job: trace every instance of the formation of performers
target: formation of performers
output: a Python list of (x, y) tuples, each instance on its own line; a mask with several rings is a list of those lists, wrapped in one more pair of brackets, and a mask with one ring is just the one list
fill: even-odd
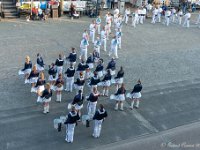
[[(132, 12), (131, 11), (129, 7), (126, 8), (123, 19), (127, 25), (130, 17), (132, 18), (132, 26), (135, 27), (139, 24), (143, 24), (146, 19), (147, 16), (148, 18), (151, 14), (152, 16), (151, 24), (161, 23), (167, 26), (168, 26), (171, 24), (177, 24), (183, 26), (181, 27), (185, 27), (189, 28), (190, 27), (191, 13), (188, 11), (184, 13), (183, 13), (182, 9), (173, 7), (174, 8), (169, 9), (168, 7), (164, 6), (154, 6), (154, 7), (150, 4), (148, 4), (148, 5), (137, 8)], [(200, 10), (197, 19), (195, 23), (199, 28), (200, 26)], [(118, 12), (118, 9), (116, 9), (116, 12)]]
[[(75, 48), (71, 47), (71, 52), (66, 56), (59, 54), (57, 59), (48, 67), (48, 78), (46, 72), (47, 68), (41, 55), (37, 54), (36, 65), (32, 64), (31, 60), (28, 55), (25, 59), (24, 69), (19, 70), (19, 75), (24, 75), (25, 80), (25, 84), (31, 84), (31, 92), (37, 93), (36, 101), (42, 103), (44, 107), (43, 113), (45, 114), (49, 113), (49, 109), (52, 98), (53, 90), (56, 94), (55, 102), (61, 103), (63, 98), (62, 94), (64, 91), (70, 93), (74, 91), (77, 92), (72, 102), (70, 102), (71, 110), (68, 115), (65, 122), (66, 126), (66, 142), (72, 143), (73, 141), (74, 131), (76, 124), (84, 115), (81, 114), (85, 100), (87, 101), (87, 120), (94, 120), (94, 131), (92, 135), (96, 138), (100, 136), (102, 124), (103, 121), (108, 115), (106, 110), (102, 104), (96, 109), (99, 98), (103, 97), (107, 97), (116, 101), (115, 104), (114, 109), (123, 111), (124, 109), (123, 103), (124, 103), (126, 96), (130, 101), (130, 109), (139, 108), (139, 104), (141, 96), (142, 85), (139, 79), (130, 93), (126, 93), (126, 90), (124, 82), (124, 70), (122, 65), (116, 74), (117, 69), (116, 64), (118, 57), (118, 48), (122, 49), (121, 43), (122, 29), (122, 24), (123, 18), (119, 15), (117, 15), (113, 18), (110, 13), (107, 13), (105, 19), (105, 26), (102, 26), (102, 22), (100, 16), (89, 25), (89, 35), (86, 29), (82, 36), (80, 47), (80, 55), (78, 56)], [(112, 32), (116, 32), (112, 38), (108, 55), (110, 56), (107, 66), (101, 56), (102, 56), (102, 49), (106, 54), (107, 48), (106, 42), (109, 41)], [(88, 48), (90, 42), (94, 45), (93, 52), (88, 55)], [(113, 94), (109, 94), (109, 91), (113, 84), (116, 92)], [(84, 94), (86, 87), (90, 92), (87, 97)], [(112, 28), (114, 25), (114, 31)]]

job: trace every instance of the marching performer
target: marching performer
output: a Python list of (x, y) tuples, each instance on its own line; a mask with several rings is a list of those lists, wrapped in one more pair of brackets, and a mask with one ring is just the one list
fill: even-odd
[(72, 105), (72, 110), (70, 111), (66, 120), (64, 124), (66, 124), (66, 136), (65, 141), (69, 143), (72, 143), (73, 141), (74, 134), (74, 130), (78, 120), (80, 119), (80, 117), (76, 111), (75, 107), (73, 106)]
[(175, 22), (176, 14), (176, 9), (174, 8), (172, 8), (171, 13), (171, 17), (173, 24)]
[(56, 102), (61, 102), (62, 94), (63, 93), (61, 93), (63, 89), (64, 81), (62, 77), (62, 74), (59, 74), (58, 76), (58, 80), (57, 78), (56, 82), (54, 86), (55, 86), (56, 95), (57, 97)]
[(89, 67), (90, 69), (94, 68), (94, 60), (93, 53), (90, 53), (89, 57), (87, 58), (86, 63)]
[(116, 36), (118, 40), (118, 46), (120, 50), (121, 48), (121, 41), (122, 33), (120, 29), (118, 29), (117, 33), (116, 31)]
[(39, 102), (40, 97), (42, 94), (42, 93), (45, 89), (45, 85), (46, 81), (45, 80), (44, 74), (42, 71), (40, 74), (40, 77), (39, 77), (35, 86), (35, 93), (36, 91), (38, 95), (37, 102)]
[(122, 84), (121, 87), (120, 87), (115, 95), (116, 104), (115, 105), (115, 110), (118, 110), (119, 104), (120, 106), (120, 110), (124, 110), (123, 107), (123, 101), (125, 101), (125, 96), (126, 90), (124, 84)]
[(75, 96), (73, 101), (72, 104), (75, 108), (79, 116), (81, 117), (81, 110), (83, 107), (83, 103), (84, 99), (83, 92), (82, 90), (79, 90), (77, 95)]
[(165, 22), (166, 26), (169, 26), (171, 14), (171, 11), (167, 9), (165, 13)]
[(104, 67), (102, 63), (103, 63), (100, 59), (99, 62), (95, 70), (95, 73), (96, 71), (99, 78), (103, 77), (103, 71)]
[(64, 60), (63, 61), (62, 56), (63, 55), (59, 54), (59, 58), (56, 60), (55, 65), (56, 65), (58, 74), (62, 74), (63, 70)]
[(37, 65), (37, 71), (39, 72), (44, 71), (44, 64), (42, 56), (38, 53), (37, 56), (37, 62), (36, 67)]
[(113, 39), (111, 41), (111, 47), (108, 55), (111, 56), (112, 53), (116, 59), (117, 57), (118, 59), (118, 43), (119, 43), (116, 36), (113, 36)]
[(110, 70), (107, 70), (107, 73), (104, 77), (102, 81), (103, 82), (98, 83), (102, 86), (103, 86), (103, 89), (102, 96), (108, 96), (109, 92), (109, 88), (111, 84), (111, 79), (112, 77), (110, 73)]
[(85, 59), (81, 59), (81, 61), (78, 65), (77, 68), (77, 72), (79, 76), (81, 72), (82, 74), (85, 79), (86, 67), (87, 69), (86, 64), (84, 60)]
[(35, 85), (37, 82), (39, 75), (39, 71), (38, 73), (36, 65), (34, 65), (30, 74), (27, 80), (28, 83), (31, 83), (31, 92), (33, 92)]
[(44, 104), (44, 109), (43, 113), (46, 113), (44, 114), (49, 113), (49, 102), (51, 101), (52, 93), (51, 87), (49, 83), (48, 82), (45, 86), (45, 89), (42, 93), (42, 94), (40, 98), (41, 98), (41, 102), (45, 103)]
[(105, 28), (106, 35), (106, 39), (109, 40), (109, 36), (111, 32), (109, 23), (106, 23)]
[(109, 35), (111, 33), (111, 29), (112, 17), (109, 11), (106, 16), (106, 22), (108, 25), (108, 29)]
[(84, 91), (83, 90), (85, 82), (85, 80), (83, 76), (83, 75), (82, 71), (79, 76), (79, 79), (78, 77), (75, 83), (74, 84), (75, 88), (76, 88), (78, 94), (79, 89), (80, 90)]
[(93, 20), (89, 27), (90, 33), (90, 37), (92, 41), (92, 43), (94, 43), (95, 37), (96, 25), (94, 20)]
[(25, 84), (27, 80), (27, 79), (29, 76), (31, 72), (32, 66), (32, 62), (30, 61), (30, 57), (28, 56), (26, 56), (25, 61), (24, 67), (21, 71), (20, 69), (18, 74), (21, 75), (23, 74), (25, 78)]
[(76, 51), (74, 47), (72, 47), (71, 50), (71, 52), (67, 58), (66, 56), (66, 60), (68, 60), (70, 65), (71, 64), (72, 64), (74, 68), (76, 63), (77, 57)]
[(116, 63), (114, 58), (112, 58), (110, 62), (109, 61), (108, 65), (106, 69), (111, 71), (110, 72), (111, 76), (115, 75)]
[(99, 15), (96, 19), (96, 25), (98, 34), (100, 34), (101, 21), (101, 17)]
[(53, 62), (50, 66), (49, 64), (49, 71), (48, 69), (49, 78), (48, 79), (50, 83), (51, 87), (53, 87), (53, 84), (54, 86), (56, 79), (57, 81), (58, 74), (57, 73), (57, 69), (54, 63)]
[(162, 7), (159, 7), (158, 10), (158, 22), (160, 23), (161, 22), (161, 18), (163, 10)]
[(104, 26), (101, 32), (101, 45), (103, 45), (104, 52), (105, 50), (106, 52), (106, 39), (107, 41), (106, 37), (107, 39), (106, 34), (105, 28)]
[(131, 93), (131, 99), (132, 99), (130, 108), (133, 109), (135, 103), (135, 108), (139, 108), (139, 104), (141, 96), (141, 93), (140, 93), (142, 89), (142, 85), (140, 80), (139, 79), (136, 85), (135, 85)]
[(191, 13), (187, 12), (184, 16), (184, 20), (183, 27), (185, 27), (189, 28), (190, 27), (190, 23)]
[(85, 38), (84, 37), (81, 41), (80, 48), (80, 55), (79, 59), (84, 58), (86, 61), (87, 57), (87, 49), (89, 45), (89, 44), (88, 40)]
[(124, 71), (122, 66), (121, 66), (119, 71), (118, 71), (117, 75), (114, 79), (114, 83), (116, 84), (116, 93), (118, 91), (119, 85), (120, 87), (123, 82), (124, 72)]
[(66, 83), (66, 87), (65, 91), (67, 91), (72, 92), (73, 88), (74, 80), (75, 69), (73, 63), (71, 63), (70, 66), (65, 73)]
[(155, 7), (152, 13), (152, 19), (151, 23), (155, 24), (156, 22), (156, 21), (158, 14), (158, 9), (156, 8)]
[(97, 92), (97, 87), (96, 89), (94, 86), (93, 91), (89, 96), (87, 99), (88, 101), (88, 106), (87, 107), (88, 111), (88, 115), (90, 118), (91, 119), (92, 119), (94, 115), (96, 110), (96, 106), (97, 104), (98, 98), (100, 95), (98, 91)]
[(124, 19), (125, 21), (126, 26), (127, 25), (129, 18), (130, 12), (130, 8), (128, 6), (125, 11)]
[(108, 116), (106, 110), (105, 110), (103, 105), (101, 104), (100, 103), (99, 108), (96, 112), (93, 118), (94, 122), (94, 130), (93, 134), (92, 134), (94, 138), (98, 138), (99, 137), (101, 132), (102, 124), (106, 117)]
[(200, 10), (197, 18), (196, 24), (199, 24), (200, 22)]
[(180, 26), (182, 23), (183, 12), (181, 8), (178, 12), (178, 22)]
[(94, 43), (94, 48), (99, 54), (100, 56), (100, 51), (101, 41), (99, 37), (97, 35), (97, 37)]
[(91, 86), (91, 92), (95, 86), (96, 90), (97, 89), (97, 85), (100, 81), (100, 80), (96, 71), (94, 71), (94, 75), (95, 76), (91, 77), (89, 84), (90, 88)]
[(137, 8), (134, 13), (132, 15), (132, 25), (135, 29), (137, 23), (139, 19), (138, 12)]
[(84, 38), (87, 39), (89, 42), (89, 35), (87, 31), (88, 30), (84, 30), (84, 32), (82, 36), (83, 40)]
[(141, 18), (140, 23), (143, 24), (143, 23), (146, 18), (146, 13), (147, 15), (146, 9), (147, 8), (143, 7), (141, 9)]

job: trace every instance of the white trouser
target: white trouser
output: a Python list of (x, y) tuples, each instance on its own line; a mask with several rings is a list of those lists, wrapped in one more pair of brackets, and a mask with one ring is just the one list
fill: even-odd
[(141, 21), (139, 21), (142, 25), (143, 23), (143, 17), (145, 16), (140, 16), (139, 19)]
[(172, 17), (172, 21), (174, 24), (175, 20), (175, 14), (173, 14)]
[(88, 107), (87, 105), (88, 113), (88, 114), (90, 117), (92, 119), (96, 111), (96, 108), (97, 102), (88, 102)]
[(135, 29), (136, 25), (137, 19), (139, 17), (133, 17), (132, 20), (132, 25)]
[(125, 22), (127, 25), (129, 18), (129, 16), (127, 15), (125, 15)]
[(117, 54), (118, 51), (117, 46), (113, 46), (115, 47), (111, 46), (111, 48), (109, 52), (109, 56), (111, 56), (111, 54), (114, 54), (114, 57), (117, 58), (118, 58), (118, 52)]
[(106, 50), (106, 44), (107, 42), (106, 38), (101, 40), (101, 46), (102, 44), (105, 52)]
[(151, 23), (155, 24), (156, 20), (156, 15), (153, 15), (152, 18), (152, 22)]
[(63, 66), (57, 66), (57, 72), (58, 74), (62, 74), (63, 70)]
[(183, 25), (184, 28), (186, 26), (188, 29), (190, 26), (190, 20), (187, 18), (185, 18)]
[(87, 61), (87, 49), (85, 49), (81, 48), (80, 55), (80, 57), (83, 57), (85, 61), (86, 59)]
[(100, 33), (100, 24), (95, 25), (97, 26), (97, 31), (99, 35)]
[(66, 80), (66, 90), (72, 92), (73, 88), (74, 81), (74, 77), (67, 77)]
[(165, 16), (167, 17), (165, 17), (166, 21), (166, 25), (169, 26), (170, 21), (170, 17)]
[(102, 125), (103, 119), (101, 120), (94, 120), (94, 129), (93, 136), (97, 138), (98, 137), (100, 136)]
[(158, 13), (158, 22), (161, 22), (161, 13)]
[(182, 16), (179, 16), (178, 19), (179, 25), (183, 24), (182, 23)]
[(95, 31), (90, 31), (90, 37), (92, 41), (92, 43), (94, 43), (95, 37)]
[(121, 37), (118, 37), (118, 44), (120, 50), (121, 48)]
[(75, 127), (76, 124), (74, 123), (72, 124), (67, 124), (66, 127), (66, 139), (64, 139), (68, 142), (73, 142), (74, 131)]

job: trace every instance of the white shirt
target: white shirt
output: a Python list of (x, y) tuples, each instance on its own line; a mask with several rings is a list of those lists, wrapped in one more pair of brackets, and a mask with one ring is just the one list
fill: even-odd
[(91, 23), (93, 24), (90, 24), (89, 28), (90, 32), (95, 32), (95, 24)]
[(125, 11), (125, 15), (130, 15), (130, 9), (126, 9)]
[(103, 29), (101, 32), (101, 39), (106, 39), (106, 33)]
[(157, 15), (158, 13), (158, 9), (155, 8), (153, 11), (153, 15)]

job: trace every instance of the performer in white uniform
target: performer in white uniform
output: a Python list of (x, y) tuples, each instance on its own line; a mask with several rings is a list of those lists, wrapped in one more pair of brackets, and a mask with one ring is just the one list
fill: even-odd
[(107, 36), (105, 29), (105, 28), (104, 26), (101, 32), (101, 45), (103, 45), (103, 50), (106, 51), (107, 38), (106, 34)]
[(128, 23), (130, 12), (130, 8), (128, 6), (125, 11), (124, 19), (125, 21), (126, 26)]
[(90, 33), (90, 37), (93, 44), (95, 39), (95, 38), (96, 24), (94, 20), (93, 20), (89, 27)]
[(178, 22), (180, 26), (182, 23), (183, 11), (180, 9), (178, 13)]
[(83, 58), (85, 61), (87, 58), (87, 54), (89, 43), (87, 39), (85, 38), (84, 37), (81, 41), (80, 48), (80, 54), (79, 59)]
[(159, 7), (158, 10), (158, 20), (159, 24), (161, 21), (162, 11), (163, 13), (162, 7)]
[(118, 40), (118, 48), (121, 49), (121, 41), (122, 33), (119, 28), (117, 32), (116, 31), (116, 36)]
[(118, 44), (119, 44), (118, 40), (116, 36), (115, 35), (111, 41), (111, 47), (108, 55), (111, 56), (113, 54), (115, 58), (118, 58)]
[(100, 33), (101, 29), (100, 31), (101, 25), (101, 17), (99, 15), (96, 19), (96, 25), (98, 34), (100, 34)]
[(200, 10), (197, 18), (196, 24), (199, 24), (200, 22)]
[(39, 75), (39, 71), (38, 73), (36, 65), (34, 65), (30, 74), (28, 78), (27, 79), (27, 83), (30, 83), (31, 85), (31, 91), (32, 93), (37, 82)]
[(94, 43), (94, 48), (99, 54), (100, 57), (100, 51), (101, 41), (99, 37), (97, 35), (97, 37)]
[(152, 19), (151, 23), (155, 24), (156, 22), (156, 21), (158, 14), (158, 9), (156, 8), (155, 7), (152, 13)]
[(185, 27), (189, 28), (190, 27), (190, 23), (191, 13), (187, 12), (184, 16), (184, 20), (183, 27)]
[(165, 22), (166, 26), (169, 26), (171, 14), (171, 11), (170, 10), (166, 10), (165, 15)]
[(93, 134), (92, 134), (94, 138), (99, 138), (101, 132), (102, 124), (106, 117), (108, 116), (106, 110), (105, 110), (103, 105), (101, 104), (100, 103), (99, 108), (96, 112), (93, 118), (94, 122), (94, 129)]
[(134, 13), (132, 15), (132, 25), (135, 29), (137, 23), (139, 19), (138, 13), (138, 9), (136, 9)]
[(75, 107), (73, 106), (72, 105), (72, 110), (70, 111), (66, 120), (64, 124), (66, 124), (66, 136), (65, 141), (69, 143), (73, 143), (74, 131), (75, 127), (77, 123), (77, 122), (80, 118), (77, 112), (76, 111)]

